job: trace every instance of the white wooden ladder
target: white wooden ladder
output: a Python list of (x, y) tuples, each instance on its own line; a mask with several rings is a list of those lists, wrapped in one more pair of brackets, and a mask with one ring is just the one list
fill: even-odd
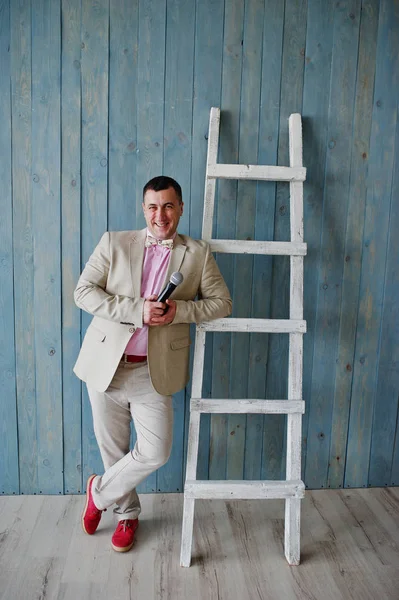
[[(306, 323), (303, 319), (303, 258), (306, 253), (306, 245), (303, 241), (303, 183), (307, 171), (302, 165), (302, 133), (301, 118), (299, 114), (292, 114), (289, 119), (289, 147), (290, 167), (250, 165), (217, 164), (219, 137), (220, 109), (212, 107), (210, 116), (202, 238), (210, 243), (213, 252), (277, 255), (290, 255), (290, 319), (225, 318), (199, 324), (196, 329), (186, 476), (185, 486), (181, 554), (181, 566), (186, 567), (190, 566), (195, 499), (285, 499), (285, 555), (289, 564), (298, 566), (300, 559), (300, 501), (304, 496), (304, 484), (301, 480), (301, 432), (304, 403), (302, 396), (302, 365), (303, 335), (306, 331)], [(287, 414), (287, 435), (286, 480), (274, 481), (201, 481), (196, 478), (201, 413), (244, 413)], [(280, 400), (248, 399), (201, 399), (202, 392), (206, 331), (241, 332), (289, 333), (288, 399)], [(290, 182), (290, 242), (223, 240), (212, 239), (216, 178), (222, 179), (284, 181)]]

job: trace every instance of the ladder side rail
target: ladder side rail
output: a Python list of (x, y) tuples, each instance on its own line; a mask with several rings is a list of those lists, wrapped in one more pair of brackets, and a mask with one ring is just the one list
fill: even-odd
[[(195, 499), (187, 496), (186, 491), (187, 480), (196, 480), (198, 456), (200, 425), (201, 412), (190, 411), (186, 472), (184, 492), (183, 515), (182, 534), (180, 564), (183, 567), (189, 567), (191, 560)], [(205, 340), (206, 332), (199, 330), (197, 325), (196, 331), (192, 383), (192, 396), (201, 396), (202, 392), (204, 365), (205, 349)]]
[(219, 140), (220, 114), (220, 108), (211, 107), (208, 135), (208, 145), (206, 171), (205, 181), (204, 204), (202, 231), (202, 239), (209, 241), (212, 237), (215, 197), (216, 179), (209, 176), (209, 171), (216, 165), (217, 159)]
[[(298, 565), (300, 561), (300, 498), (290, 498), (285, 500), (285, 553), (288, 563), (292, 565)], [(302, 414), (288, 414), (287, 419), (287, 442), (286, 475), (288, 480), (301, 479)], [(288, 399), (302, 398), (303, 341), (303, 334), (291, 333), (289, 343), (288, 392)], [(303, 256), (290, 256), (290, 319), (303, 319)], [(303, 242), (303, 182), (290, 182), (290, 220), (291, 242)], [(289, 150), (291, 167), (302, 167), (302, 129), (301, 118), (299, 114), (292, 114), (289, 119)]]
[[(303, 183), (299, 181), (290, 181), (290, 216), (291, 242), (303, 242)], [(290, 168), (303, 168), (302, 155), (303, 150), (302, 145), (302, 128), (301, 117), (297, 112), (289, 117), (289, 146)]]
[[(201, 397), (202, 391), (204, 366), (205, 348), (205, 341), (206, 331), (201, 330), (197, 325), (196, 332), (193, 366), (192, 387), (191, 397)], [(199, 435), (199, 415), (192, 420), (193, 414), (190, 414), (190, 420), (188, 444), (187, 457), (186, 479), (195, 479), (197, 466)]]
[[(216, 180), (208, 177), (208, 169), (217, 162), (217, 158), (219, 141), (220, 109), (212, 107), (210, 112), (207, 159), (204, 196), (204, 207), (202, 229), (202, 239), (209, 241), (212, 236), (215, 198)], [(182, 539), (180, 561), (181, 566), (190, 567), (192, 545), (195, 499), (187, 496), (185, 483), (183, 513)], [(185, 482), (190, 479), (196, 480), (196, 473), (197, 469), (200, 425), (200, 412), (190, 412), (186, 473)], [(205, 346), (205, 338), (206, 332), (200, 330), (196, 326), (193, 373), (192, 378), (192, 396), (200, 397), (202, 393)]]

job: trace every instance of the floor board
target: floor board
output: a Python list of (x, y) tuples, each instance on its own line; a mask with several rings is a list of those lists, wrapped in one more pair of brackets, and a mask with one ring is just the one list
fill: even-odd
[(111, 510), (104, 513), (99, 529), (93, 537), (83, 533), (80, 521), (84, 500), (83, 496), (13, 496), (0, 498), (0, 599), (30, 600), (38, 598), (49, 600), (204, 600), (270, 600), (399, 600), (399, 488), (375, 488), (373, 489), (307, 491), (302, 505), (301, 566), (289, 567), (284, 556), (284, 501), (274, 500), (234, 501), (198, 500), (196, 506), (192, 567), (185, 569), (179, 566), (183, 496), (179, 494), (150, 494), (141, 496), (143, 508), (135, 545), (129, 553), (117, 554), (109, 544), (115, 522)]

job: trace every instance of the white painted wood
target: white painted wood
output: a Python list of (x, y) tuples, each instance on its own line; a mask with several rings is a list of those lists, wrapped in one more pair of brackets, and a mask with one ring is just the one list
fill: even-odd
[(302, 397), (302, 370), (303, 362), (302, 358), (303, 352), (303, 339), (302, 334), (292, 333), (289, 338), (289, 354), (288, 377), (288, 399), (291, 400), (297, 399)]
[(212, 232), (214, 212), (214, 206), (216, 182), (215, 178), (211, 178), (209, 172), (213, 168), (217, 161), (219, 137), (220, 117), (220, 108), (211, 107), (208, 136), (208, 144), (207, 161), (205, 182), (204, 203), (202, 234), (202, 239), (209, 241), (212, 236)]
[[(290, 320), (250, 319), (241, 318), (221, 319), (197, 325), (195, 347), (186, 479), (184, 495), (183, 524), (180, 564), (186, 567), (190, 566), (194, 512), (194, 499), (199, 498), (239, 499), (262, 498), (282, 498), (286, 500), (285, 515), (284, 551), (289, 564), (298, 566), (300, 559), (300, 515), (301, 499), (304, 495), (304, 485), (301, 479), (301, 421), (305, 406), (302, 397), (302, 359), (303, 345), (302, 334), (306, 332), (306, 323), (303, 319), (303, 258), (307, 250), (303, 240), (303, 182), (307, 174), (302, 162), (302, 125), (300, 114), (291, 115), (289, 121), (289, 145), (290, 167), (273, 166), (217, 164), (220, 117), (220, 110), (212, 107), (210, 116), (202, 238), (210, 242), (212, 252), (248, 254), (289, 255), (291, 268), (290, 287)], [(201, 413), (256, 413), (287, 414), (287, 438), (286, 481), (196, 481), (200, 418)], [(204, 363), (205, 335), (207, 331), (283, 333), (290, 334), (288, 377), (288, 400), (224, 399), (201, 399)], [(211, 239), (213, 221), (216, 178), (232, 179), (290, 181), (290, 242), (255, 241), (251, 240), (219, 240)]]
[(190, 407), (191, 411), (196, 411), (204, 413), (231, 414), (238, 414), (242, 413), (255, 414), (279, 414), (304, 413), (305, 408), (305, 404), (303, 400), (268, 400), (246, 399), (215, 399), (191, 398)]
[(292, 113), (289, 118), (289, 148), (290, 166), (302, 166), (303, 147), (302, 140), (302, 124), (301, 115), (298, 113)]
[[(200, 413), (191, 412), (190, 419), (188, 439), (187, 461), (186, 474), (186, 480), (184, 488), (184, 499), (183, 516), (182, 535), (180, 563), (182, 567), (189, 567), (191, 560), (191, 554), (193, 530), (194, 510), (194, 500), (189, 497), (186, 492), (188, 478), (196, 480), (196, 476), (198, 457), (199, 434), (200, 428)], [(202, 374), (201, 376), (200, 386), (202, 387)], [(193, 389), (196, 384), (193, 378)]]
[[(189, 567), (191, 563), (191, 556), (195, 503), (194, 499), (188, 498), (184, 489), (184, 499), (180, 562), (180, 567)], [(196, 479), (200, 424), (200, 413), (191, 413), (190, 418), (187, 455), (186, 478)], [(192, 381), (192, 396), (201, 396), (202, 392), (205, 348), (205, 332), (197, 327), (196, 331)], [(212, 232), (216, 180), (208, 178), (208, 174), (206, 174), (202, 237), (206, 240), (210, 240)], [(210, 117), (208, 141), (207, 172), (210, 165), (217, 161), (220, 115), (220, 109), (212, 108)]]
[(290, 319), (303, 319), (303, 256), (290, 256), (290, 263)]
[(195, 345), (193, 365), (192, 384), (192, 388), (191, 393), (192, 397), (201, 397), (202, 393), (203, 375), (204, 366), (205, 346), (205, 330), (197, 325), (196, 330)]
[[(285, 555), (290, 565), (298, 565), (300, 561), (300, 512), (301, 508), (299, 499), (287, 499), (285, 509), (285, 534), (284, 539)], [(287, 416), (287, 439), (286, 478), (292, 479), (301, 477), (301, 434), (302, 420), (301, 415), (291, 414)], [(303, 342), (302, 335), (290, 334), (288, 378), (288, 398), (294, 398), (302, 397), (302, 364)], [(297, 256), (290, 256), (290, 319), (303, 319), (303, 257)], [(303, 242), (303, 182), (293, 181), (290, 184), (290, 220), (291, 242)], [(293, 169), (302, 167), (302, 126), (300, 114), (292, 114), (289, 119), (289, 147), (290, 165)]]
[[(303, 186), (302, 182), (290, 182), (290, 215), (291, 237), (292, 242), (303, 242)], [(298, 114), (292, 114), (289, 119), (289, 146), (290, 168), (302, 168), (302, 129), (301, 116)]]
[(189, 498), (186, 492), (186, 486), (185, 488), (184, 497), (183, 512), (182, 535), (180, 562), (180, 567), (189, 567), (191, 563), (192, 542), (193, 536), (193, 528), (194, 516), (195, 502), (195, 498)]
[[(290, 565), (300, 565), (300, 535), (301, 507), (300, 500), (296, 499), (286, 499), (285, 508), (285, 519), (284, 548), (286, 559)], [(287, 444), (286, 475), (287, 479), (301, 478), (301, 444), (302, 416), (297, 414), (289, 414), (287, 417)]]
[(285, 500), (285, 520), (284, 543), (284, 552), (288, 563), (293, 566), (296, 566), (300, 564), (300, 532), (301, 510), (301, 500), (297, 498), (289, 498)]
[(214, 321), (206, 322), (197, 325), (197, 329), (204, 331), (239, 332), (252, 332), (275, 333), (306, 333), (306, 322), (302, 320), (262, 319), (238, 318), (226, 318), (224, 319), (215, 319)]
[(303, 167), (289, 167), (275, 166), (253, 165), (225, 164), (216, 164), (208, 167), (207, 172), (207, 178), (213, 178), (243, 180), (282, 181), (292, 182), (293, 181), (304, 181), (306, 177), (306, 169)]
[(199, 432), (200, 428), (200, 417), (201, 413), (197, 412), (193, 412), (190, 416), (190, 420), (188, 440), (187, 458), (186, 479), (195, 479), (196, 477), (197, 464), (198, 454)]
[(286, 475), (287, 479), (300, 479), (301, 475), (301, 441), (302, 421), (301, 414), (291, 414), (293, 413), (287, 415), (287, 466)]
[(301, 480), (265, 481), (248, 481), (226, 480), (221, 481), (213, 480), (186, 480), (185, 493), (187, 498), (206, 499), (282, 499), (293, 497), (300, 498), (304, 498), (304, 485)]
[(292, 256), (304, 256), (307, 252), (307, 245), (304, 243), (280, 242), (269, 241), (265, 242), (261, 241), (243, 240), (226, 240), (210, 239), (210, 244), (212, 252), (223, 253), (252, 254)]

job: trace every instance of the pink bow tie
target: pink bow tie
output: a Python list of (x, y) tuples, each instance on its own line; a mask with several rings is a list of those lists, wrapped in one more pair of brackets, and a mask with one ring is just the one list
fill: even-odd
[(145, 247), (147, 248), (154, 245), (158, 245), (168, 249), (173, 249), (174, 243), (173, 245), (174, 240), (172, 239), (162, 240), (158, 240), (155, 238), (149, 235), (148, 234), (145, 243)]

